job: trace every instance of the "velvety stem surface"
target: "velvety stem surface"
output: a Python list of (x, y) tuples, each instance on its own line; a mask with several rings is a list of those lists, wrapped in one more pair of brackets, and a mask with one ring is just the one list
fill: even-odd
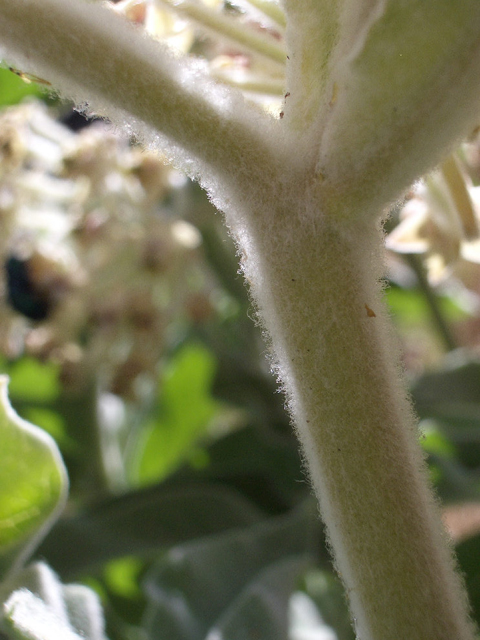
[[(100, 5), (73, 0), (0, 0), (0, 51), (10, 64), (19, 65), (22, 71), (32, 72), (48, 81), (65, 96), (73, 97), (77, 103), (89, 105), (102, 114), (108, 113), (117, 123), (124, 124), (126, 119), (134, 123), (136, 132), (142, 134), (142, 126), (153, 127), (165, 136), (163, 142), (174, 141), (175, 150), (181, 147), (194, 157), (200, 157), (210, 171), (234, 172), (234, 166), (249, 164), (254, 157), (259, 163), (268, 162), (270, 151), (261, 138), (255, 119), (256, 110), (246, 107), (239, 94), (223, 91), (208, 80), (205, 74), (186, 62), (180, 63), (157, 42), (145, 37), (122, 17)], [(187, 163), (185, 168), (194, 173), (198, 170)]]
[(249, 263), (261, 274), (253, 291), (272, 341), (273, 348), (326, 526), (337, 566), (348, 592), (358, 638), (365, 640), (465, 640), (473, 638), (465, 599), (427, 479), (414, 417), (401, 376), (397, 349), (378, 281), (382, 264), (382, 237), (373, 223), (342, 228), (331, 217), (319, 215), (310, 217), (306, 206), (299, 219), (293, 206), (278, 205), (275, 212), (275, 227), (267, 227), (260, 214), (251, 219), (252, 241), (248, 249), (246, 273), (251, 278)]

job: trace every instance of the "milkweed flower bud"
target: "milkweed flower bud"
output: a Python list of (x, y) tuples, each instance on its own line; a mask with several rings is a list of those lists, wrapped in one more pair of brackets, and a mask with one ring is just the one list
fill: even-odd
[(205, 271), (199, 251), (202, 236), (190, 223), (176, 219), (165, 203), (182, 186), (175, 186), (174, 171), (158, 156), (141, 150), (115, 135), (103, 124), (95, 123), (76, 134), (54, 120), (42, 105), (31, 103), (7, 110), (0, 115), (0, 220), (3, 230), (0, 241), (2, 275), (0, 347), (7, 356), (15, 357), (25, 353), (60, 363), (64, 385), (80, 387), (97, 374), (105, 388), (134, 400), (153, 384), (158, 361), (167, 343), (166, 332), (172, 318), (189, 318), (190, 290), (187, 281), (196, 280), (198, 294), (211, 285), (211, 279), (194, 275)]

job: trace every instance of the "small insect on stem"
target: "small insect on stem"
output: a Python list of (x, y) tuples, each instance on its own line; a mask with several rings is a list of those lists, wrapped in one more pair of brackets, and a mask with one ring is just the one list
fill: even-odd
[(10, 71), (21, 78), (25, 83), (29, 84), (33, 82), (47, 86), (51, 86), (51, 83), (37, 76), (23, 72), (17, 69), (12, 67), (7, 67)]
[(367, 317), (371, 318), (376, 317), (376, 315), (374, 311), (365, 303), (365, 307), (367, 315)]

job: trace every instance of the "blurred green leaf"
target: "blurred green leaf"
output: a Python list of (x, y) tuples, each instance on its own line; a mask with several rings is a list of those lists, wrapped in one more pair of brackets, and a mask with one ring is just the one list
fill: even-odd
[(52, 566), (64, 576), (70, 577), (109, 560), (135, 554), (152, 554), (176, 544), (233, 528), (242, 527), (262, 520), (264, 515), (237, 492), (221, 485), (187, 482), (165, 483), (105, 500), (73, 517), (64, 518), (58, 522), (38, 550), (39, 557), (45, 557)]
[(473, 616), (476, 621), (480, 621), (480, 534), (462, 542), (456, 546), (456, 553), (459, 567), (464, 579), (472, 609)]
[(193, 477), (220, 482), (233, 486), (262, 509), (272, 514), (283, 512), (295, 506), (310, 493), (310, 487), (305, 478), (297, 440), (291, 431), (287, 436), (269, 427), (248, 426), (228, 434), (212, 443), (206, 450), (210, 462), (201, 469), (197, 469), (193, 472), (185, 468), (176, 473), (177, 477)]
[(25, 407), (22, 412), (25, 419), (37, 425), (51, 435), (62, 449), (73, 449), (75, 445), (68, 437), (65, 431), (65, 425), (62, 416), (54, 410), (42, 407), (30, 406), (32, 407)]
[[(430, 321), (429, 308), (423, 292), (417, 289), (406, 289), (395, 286), (390, 286), (385, 293), (385, 297), (389, 307), (395, 318), (396, 322), (400, 322), (403, 326), (407, 327), (418, 324), (429, 325)], [(440, 307), (442, 314), (447, 322), (455, 322), (466, 319), (469, 315), (461, 308), (451, 298), (444, 296), (437, 296), (438, 303)]]
[[(289, 556), (269, 565), (254, 577), (219, 617), (209, 630), (208, 637), (217, 637), (232, 640), (289, 640), (289, 601), (292, 594), (298, 585), (300, 577), (307, 567), (312, 564), (312, 560), (308, 555), (303, 554)], [(160, 638), (166, 637), (161, 633)]]
[(412, 391), (417, 410), (422, 416), (429, 417), (425, 414), (452, 415), (463, 416), (467, 419), (474, 418), (479, 422), (480, 414), (473, 411), (480, 406), (480, 362), (469, 358), (464, 351), (450, 353), (445, 360), (444, 367), (440, 371), (424, 375), (417, 382)]
[(23, 79), (8, 69), (0, 68), (0, 106), (7, 106), (16, 104), (26, 97), (31, 96), (42, 97), (42, 92), (38, 84), (25, 82)]
[(434, 418), (442, 433), (457, 447), (460, 462), (469, 467), (475, 467), (480, 466), (480, 362), (469, 357), (462, 350), (449, 354), (442, 370), (422, 376), (413, 387), (412, 394), (416, 410), (421, 418)]
[(141, 484), (152, 483), (165, 476), (177, 466), (200, 436), (205, 433), (211, 420), (220, 406), (210, 393), (215, 371), (215, 359), (208, 349), (198, 344), (190, 344), (182, 348), (170, 363), (164, 374), (160, 394), (160, 405), (154, 418), (148, 423), (142, 444), (136, 479)]
[(435, 421), (426, 419), (420, 422), (419, 428), (422, 434), (421, 439), (422, 448), (428, 453), (440, 455), (451, 459), (455, 457), (456, 450), (452, 444), (440, 431)]
[(421, 292), (413, 289), (405, 289), (395, 286), (389, 286), (385, 293), (385, 298), (396, 322), (400, 323), (404, 326), (410, 326), (413, 324), (420, 324), (428, 323), (427, 305), (424, 297)]
[(338, 577), (331, 571), (324, 569), (315, 568), (308, 571), (304, 577), (304, 590), (317, 606), (325, 623), (335, 630), (338, 640), (355, 640), (355, 635), (350, 622), (350, 616), (343, 587)]
[(210, 209), (205, 222), (201, 221), (200, 226), (203, 242), (203, 249), (207, 259), (226, 291), (243, 306), (249, 306), (248, 291), (244, 285), (243, 276), (239, 274), (239, 269), (235, 246), (224, 227), (219, 225), (214, 215), (215, 209), (206, 196), (205, 192), (195, 184), (194, 188), (198, 198), (203, 206)]
[(14, 411), (9, 403), (7, 393), (7, 378), (3, 376), (0, 380), (0, 438), (2, 445), (0, 467), (0, 576), (5, 576), (6, 572), (32, 552), (38, 539), (57, 516), (66, 499), (67, 481), (65, 469), (55, 442), (45, 432), (20, 418)]
[(480, 480), (476, 472), (465, 467), (457, 459), (453, 459), (434, 453), (429, 453), (428, 462), (431, 479), (439, 496), (444, 503), (461, 502), (467, 500), (478, 500), (480, 497)]
[[(260, 627), (261, 621), (257, 616), (266, 614), (266, 602), (260, 585), (269, 586), (263, 592), (266, 596), (285, 604), (283, 585), (272, 579), (275, 574), (287, 572), (289, 577), (285, 586), (289, 594), (294, 586), (294, 580), (305, 566), (306, 557), (312, 550), (319, 528), (315, 507), (309, 501), (287, 515), (270, 519), (240, 530), (235, 530), (182, 545), (173, 548), (157, 563), (148, 576), (145, 585), (149, 605), (146, 612), (145, 625), (151, 640), (204, 640), (210, 631), (213, 639), (218, 628), (236, 626), (240, 614), (244, 621), (232, 638), (253, 637), (246, 628), (247, 612), (245, 608), (248, 602), (248, 628), (259, 626), (266, 634), (268, 629)], [(268, 623), (273, 631), (279, 619), (271, 610)], [(229, 640), (230, 635), (222, 636)]]
[(58, 367), (52, 363), (43, 363), (33, 358), (28, 357), (24, 357), (11, 365), (8, 370), (8, 374), (10, 378), (10, 395), (17, 400), (42, 403), (50, 403), (57, 399), (61, 390), (58, 378)]
[(139, 585), (139, 574), (144, 565), (141, 559), (135, 556), (125, 556), (125, 557), (113, 560), (107, 563), (103, 573), (103, 577), (109, 589), (118, 595), (127, 598), (137, 598), (141, 593)]
[[(348, 640), (354, 640), (353, 631), (347, 636), (339, 634), (337, 629), (333, 630), (323, 619), (314, 601), (305, 593), (301, 591), (297, 591), (291, 595), (289, 602), (289, 640)], [(343, 621), (343, 625), (348, 622), (348, 612)]]

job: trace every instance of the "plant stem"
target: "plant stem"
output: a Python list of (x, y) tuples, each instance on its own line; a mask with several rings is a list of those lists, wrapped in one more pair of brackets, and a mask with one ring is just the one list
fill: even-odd
[(461, 172), (455, 157), (452, 153), (441, 164), (441, 171), (449, 190), (458, 214), (462, 224), (462, 229), (467, 240), (474, 240), (478, 238), (479, 231), (475, 211), (464, 177)]
[(279, 4), (273, 0), (247, 0), (248, 3), (257, 9), (277, 23), (280, 27), (284, 28), (286, 25), (286, 21), (284, 12)]
[(72, 463), (71, 494), (76, 497), (80, 495), (97, 498), (107, 493), (109, 488), (104, 461), (101, 440), (100, 427), (98, 423), (98, 394), (95, 381), (89, 381), (81, 391), (75, 394), (62, 393), (55, 404), (55, 408), (64, 419), (68, 427), (69, 435), (74, 437), (80, 452)]
[(426, 302), (429, 308), (432, 320), (443, 343), (447, 351), (453, 350), (458, 347), (440, 308), (439, 301), (437, 296), (430, 286), (424, 268), (417, 254), (406, 254), (405, 257), (416, 275), (419, 287), (424, 296)]
[[(268, 162), (271, 151), (260, 134), (257, 111), (245, 105), (238, 93), (227, 92), (212, 82), (196, 68), (185, 61), (181, 64), (157, 42), (143, 37), (124, 18), (101, 6), (69, 0), (0, 0), (0, 46), (8, 48), (9, 62), (50, 82), (65, 95), (103, 113), (107, 112), (117, 123), (124, 124), (135, 118), (136, 132), (148, 138), (153, 135), (143, 126), (152, 127), (165, 136), (162, 145), (178, 160), (180, 147), (196, 158), (201, 158), (210, 171), (235, 172), (235, 166), (249, 164), (256, 158), (259, 163)], [(185, 169), (191, 174), (200, 171), (194, 162), (185, 161)]]
[(224, 15), (202, 3), (193, 2), (189, 0), (162, 0), (162, 2), (172, 10), (196, 22), (213, 34), (227, 40), (251, 54), (258, 55), (283, 67), (286, 59), (286, 54), (283, 46), (271, 36), (265, 37), (265, 34), (258, 33), (244, 25), (228, 15)]
[[(287, 37), (292, 57), (287, 76), (288, 100), (284, 124), (291, 122), (290, 149), (283, 148), (282, 130), (244, 105), (237, 94), (218, 88), (191, 65), (171, 59), (159, 45), (142, 38), (117, 16), (96, 5), (75, 0), (0, 0), (0, 40), (21, 68), (53, 82), (64, 93), (80, 101), (94, 97), (93, 107), (122, 119), (129, 115), (162, 133), (173, 156), (180, 147), (202, 164), (183, 162), (188, 171), (211, 181), (212, 193), (225, 208), (238, 210), (228, 216), (245, 255), (246, 271), (272, 343), (339, 570), (347, 587), (359, 640), (472, 640), (467, 608), (427, 482), (410, 404), (399, 376), (399, 358), (377, 282), (381, 274), (381, 237), (376, 228), (373, 201), (382, 208), (477, 118), (480, 10), (476, 0), (464, 0), (460, 12), (445, 0), (438, 15), (448, 14), (436, 32), (424, 27), (437, 11), (435, 3), (387, 3), (383, 18), (338, 94), (328, 60), (339, 39), (339, 17), (345, 3), (315, 1), (286, 3), (297, 29)], [(321, 190), (325, 212), (304, 194), (317, 188)], [(298, 165), (316, 167), (307, 185)], [(354, 214), (360, 202), (368, 203), (360, 216)], [(410, 72), (421, 69), (412, 80)]]
[(469, 640), (473, 637), (464, 597), (427, 480), (414, 418), (403, 381), (399, 377), (398, 353), (378, 283), (381, 270), (382, 238), (374, 224), (358, 223), (345, 230), (335, 219), (320, 215), (305, 222), (306, 207), (301, 205), (303, 221), (292, 214), (292, 208), (279, 204), (275, 210), (276, 229), (264, 228), (261, 215), (251, 219), (251, 254), (262, 279), (253, 290), (269, 333), (290, 406), (335, 557), (336, 565), (346, 588), (359, 640)]
[(280, 78), (266, 81), (262, 78), (256, 79), (255, 77), (235, 78), (227, 73), (222, 73), (222, 69), (214, 69), (212, 72), (212, 77), (222, 83), (242, 90), (242, 91), (266, 95), (279, 96), (279, 97), (284, 95), (284, 80)]

